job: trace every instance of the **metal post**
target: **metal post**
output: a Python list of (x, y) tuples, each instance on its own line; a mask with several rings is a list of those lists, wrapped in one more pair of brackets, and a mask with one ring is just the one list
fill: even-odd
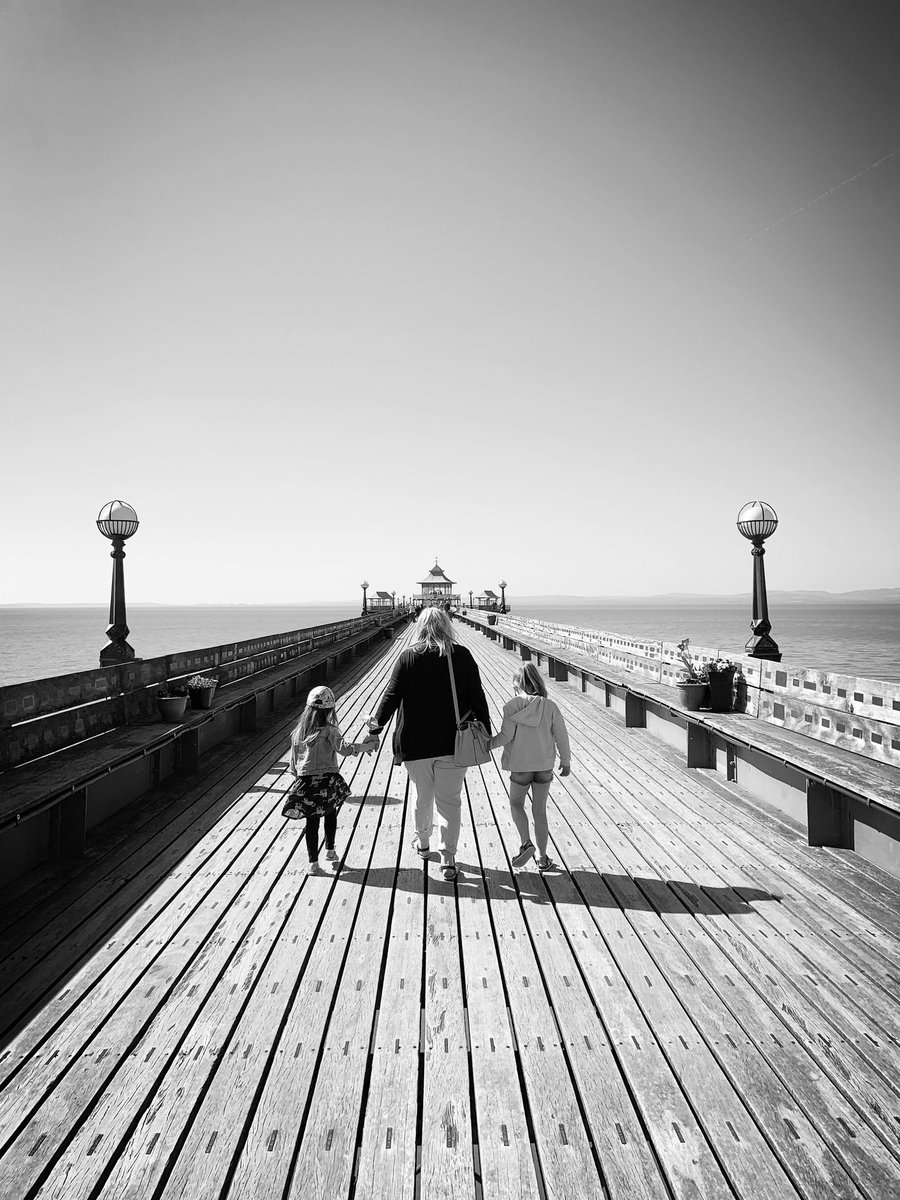
[(745, 646), (748, 653), (754, 657), (777, 662), (781, 662), (781, 653), (774, 639), (770, 636), (771, 628), (768, 615), (764, 560), (765, 551), (762, 539), (754, 539), (752, 551), (754, 566), (751, 629), (753, 634)]
[(126, 641), (129, 631), (126, 621), (123, 560), (125, 556), (124, 546), (125, 538), (113, 537), (111, 554), (113, 566), (109, 617), (110, 626), (106, 633), (110, 643), (100, 651), (100, 665), (111, 665), (135, 659), (135, 651)]

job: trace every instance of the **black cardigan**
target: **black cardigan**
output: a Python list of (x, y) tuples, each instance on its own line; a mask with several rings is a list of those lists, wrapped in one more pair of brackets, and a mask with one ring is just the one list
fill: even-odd
[[(399, 763), (410, 759), (430, 758), (454, 754), (456, 726), (447, 658), (434, 650), (411, 647), (400, 654), (374, 716), (380, 731), (394, 713), (398, 714), (393, 740), (394, 762)], [(490, 730), (489, 712), (476, 662), (466, 647), (455, 644), (452, 655), (455, 681), (461, 719), (471, 712)]]

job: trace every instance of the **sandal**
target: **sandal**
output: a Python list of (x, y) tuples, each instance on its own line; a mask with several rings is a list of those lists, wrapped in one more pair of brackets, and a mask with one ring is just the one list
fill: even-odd
[(512, 866), (517, 869), (525, 865), (536, 853), (536, 848), (530, 841), (523, 844), (517, 854), (512, 857)]
[(559, 870), (558, 865), (548, 856), (538, 858), (536, 866), (539, 872), (543, 874), (544, 872), (552, 870)]
[(457, 879), (459, 872), (458, 868), (455, 862), (451, 863), (445, 864), (441, 867), (441, 873), (444, 881), (451, 882)]
[(412, 838), (412, 845), (418, 856), (424, 860), (428, 859), (431, 853), (429, 847), (422, 847), (419, 843), (418, 835), (414, 834)]

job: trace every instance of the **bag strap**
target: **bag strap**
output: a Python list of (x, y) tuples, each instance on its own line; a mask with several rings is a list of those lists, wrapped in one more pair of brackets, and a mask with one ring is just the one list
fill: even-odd
[(447, 656), (453, 702), (457, 729), (460, 725), (460, 715), (455, 680), (455, 676), (452, 661), (452, 647), (448, 652)]

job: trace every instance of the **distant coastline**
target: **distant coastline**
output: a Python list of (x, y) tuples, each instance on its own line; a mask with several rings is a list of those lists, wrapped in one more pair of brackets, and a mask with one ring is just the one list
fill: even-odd
[[(659, 606), (746, 605), (752, 600), (750, 592), (726, 595), (675, 592), (649, 595), (592, 595), (552, 594), (520, 595), (508, 593), (510, 603), (527, 605), (586, 606)], [(768, 590), (769, 604), (830, 605), (844, 603), (862, 603), (883, 604), (900, 603), (900, 587), (857, 590), (837, 593), (819, 590)], [(231, 608), (242, 609), (265, 608), (302, 608), (354, 604), (355, 600), (338, 600), (239, 602), (205, 601), (176, 605), (166, 602), (129, 602), (128, 609), (163, 608)], [(103, 602), (52, 603), (23, 601), (16, 603), (0, 603), (0, 609), (51, 608), (106, 608)]]

